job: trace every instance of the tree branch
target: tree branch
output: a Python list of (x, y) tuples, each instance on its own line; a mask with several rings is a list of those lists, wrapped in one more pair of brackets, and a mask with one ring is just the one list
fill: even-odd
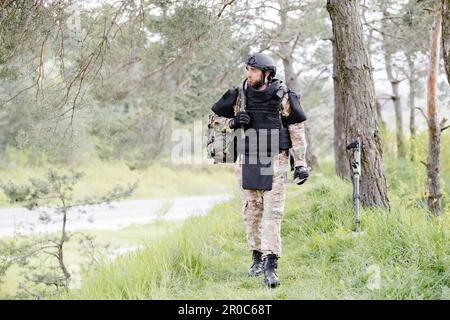
[(445, 125), (446, 121), (447, 123), (447, 119), (445, 118), (443, 118), (440, 123), (439, 126), (441, 128), (440, 131), (442, 132), (450, 127), (450, 125), (446, 126)]
[(422, 114), (426, 120), (427, 124), (429, 123), (429, 120), (425, 112), (422, 108), (418, 107), (415, 108), (419, 110), (420, 110)]
[(293, 44), (289, 53), (289, 56), (292, 56), (294, 51), (301, 36), (301, 31), (300, 29), (297, 35)]
[(329, 68), (325, 67), (310, 81), (309, 80), (309, 84), (302, 94), (303, 99), (305, 99), (312, 91), (315, 87), (317, 82), (325, 79), (329, 76), (323, 77), (320, 76), (325, 72), (329, 70), (327, 69)]
[(226, 8), (227, 7), (232, 5), (235, 0), (231, 0), (229, 1), (223, 5), (223, 6), (219, 12), (217, 16), (219, 19)]
[(377, 95), (375, 98), (379, 100), (391, 100), (395, 97), (392, 94), (384, 93), (383, 94)]

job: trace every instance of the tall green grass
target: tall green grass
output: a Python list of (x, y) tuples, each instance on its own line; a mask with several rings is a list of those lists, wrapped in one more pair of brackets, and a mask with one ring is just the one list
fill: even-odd
[[(79, 299), (450, 299), (449, 249), (450, 169), (450, 137), (442, 136), (441, 170), (443, 201), (443, 216), (433, 219), (428, 216), (426, 205), (426, 169), (419, 161), (426, 161), (427, 142), (425, 134), (417, 139), (416, 161), (386, 157), (385, 162), (392, 209), (388, 212), (377, 209), (362, 209), (361, 217), (364, 234), (356, 237), (352, 233), (353, 223), (352, 184), (335, 177), (333, 164), (321, 163), (321, 171), (314, 171), (308, 182), (303, 186), (288, 185), (285, 212), (282, 226), (283, 252), (279, 264), (279, 273), (282, 284), (278, 289), (267, 289), (262, 284), (262, 278), (247, 278), (246, 272), (251, 263), (251, 253), (247, 248), (244, 225), (238, 198), (214, 207), (207, 216), (191, 218), (178, 229), (169, 235), (146, 242), (143, 250), (125, 255), (112, 262), (104, 261), (91, 272), (84, 275), (81, 289), (73, 290), (64, 295), (48, 298)], [(120, 163), (94, 163), (82, 165), (87, 172), (88, 182), (98, 187), (83, 186), (79, 192), (94, 193), (118, 182), (132, 181), (139, 177), (145, 182), (137, 197), (173, 195), (198, 195), (207, 191), (220, 193), (234, 189), (235, 181), (229, 167), (205, 166), (179, 166), (175, 168), (168, 164), (160, 163), (140, 172), (129, 171)], [(23, 179), (26, 175), (36, 173), (36, 167), (29, 168), (19, 163), (16, 169), (10, 167), (2, 169), (1, 174)]]
[[(289, 185), (284, 218), (282, 226), (283, 252), (279, 264), (279, 274), (282, 285), (276, 289), (268, 289), (263, 286), (261, 278), (247, 278), (246, 272), (251, 263), (251, 254), (246, 245), (244, 228), (238, 199), (217, 206), (206, 216), (189, 219), (179, 231), (171, 236), (150, 244), (143, 250), (123, 257), (112, 263), (99, 266), (96, 271), (85, 276), (81, 289), (72, 291), (62, 297), (70, 299), (409, 299), (450, 299), (449, 246), (449, 218), (448, 213), (437, 219), (429, 219), (428, 214), (416, 201), (403, 201), (401, 183), (390, 179), (392, 199), (392, 209), (389, 213), (378, 209), (362, 210), (361, 215), (364, 234), (356, 237), (351, 232), (353, 225), (353, 213), (350, 183), (332, 175), (333, 167), (322, 163), (322, 172), (314, 174), (304, 187)], [(397, 180), (400, 176), (409, 186), (408, 177), (415, 178), (403, 165), (392, 169), (399, 174), (390, 176)], [(387, 166), (398, 165), (395, 160)]]

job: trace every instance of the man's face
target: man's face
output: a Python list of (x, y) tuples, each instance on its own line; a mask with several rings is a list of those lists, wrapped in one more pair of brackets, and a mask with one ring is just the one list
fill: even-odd
[(247, 66), (247, 80), (250, 85), (256, 89), (260, 88), (265, 82), (264, 74), (262, 70), (256, 68), (251, 66)]

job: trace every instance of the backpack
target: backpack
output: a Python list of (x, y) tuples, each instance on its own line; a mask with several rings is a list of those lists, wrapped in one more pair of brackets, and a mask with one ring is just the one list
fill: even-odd
[[(212, 111), (209, 115), (208, 124), (206, 132), (206, 143), (207, 157), (214, 160), (214, 164), (219, 163), (231, 163), (235, 162), (237, 157), (236, 146), (236, 131), (230, 129), (220, 125), (214, 125), (213, 120), (213, 114)], [(234, 112), (235, 116), (239, 111), (245, 111), (245, 94), (243, 94), (243, 90), (240, 86), (238, 89), (238, 96), (234, 108)]]

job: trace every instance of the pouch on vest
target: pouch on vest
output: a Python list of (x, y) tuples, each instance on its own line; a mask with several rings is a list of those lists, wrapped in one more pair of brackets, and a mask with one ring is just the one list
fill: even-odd
[[(241, 136), (240, 130), (235, 130), (231, 132), (226, 128), (220, 125), (215, 126), (212, 122), (212, 114), (210, 114), (206, 133), (207, 143), (206, 141), (207, 156), (213, 159), (215, 163), (234, 163), (237, 159), (237, 138)], [(228, 90), (216, 104), (212, 108), (212, 112), (221, 117), (231, 118), (235, 116), (236, 112), (240, 109), (245, 110), (245, 98), (240, 88)]]
[(207, 140), (206, 145), (207, 153), (208, 157), (213, 159), (215, 163), (231, 163), (235, 162), (237, 158), (236, 145), (236, 135), (232, 132), (226, 132), (224, 129), (223, 131), (213, 127), (211, 124), (208, 124), (208, 128), (206, 132), (206, 136)]
[(289, 91), (288, 96), (291, 107), (291, 110), (289, 114), (286, 118), (286, 122), (287, 124), (291, 124), (300, 123), (306, 120), (307, 120), (307, 116), (301, 105), (300, 101), (296, 93), (292, 91)]
[(279, 138), (280, 136), (279, 142), (279, 146), (280, 150), (287, 150), (291, 148), (292, 147), (292, 143), (289, 132), (288, 128), (284, 127), (282, 127), (279, 132)]
[(244, 155), (244, 162), (242, 166), (242, 188), (246, 190), (272, 190), (273, 178), (273, 166), (271, 157), (266, 157), (258, 155)]

